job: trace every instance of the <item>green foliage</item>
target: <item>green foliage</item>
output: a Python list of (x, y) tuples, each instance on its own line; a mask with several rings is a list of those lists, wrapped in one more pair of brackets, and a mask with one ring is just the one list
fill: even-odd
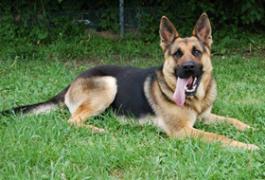
[(107, 30), (115, 32), (118, 32), (119, 28), (118, 13), (119, 10), (116, 8), (109, 8), (104, 11), (104, 13), (100, 14), (99, 17), (100, 21), (99, 19), (97, 26), (99, 30)]
[[(11, 36), (4, 37), (23, 37), (27, 36), (36, 42), (47, 42), (57, 37), (59, 32), (67, 37), (73, 35), (70, 33), (77, 33), (78, 25), (72, 21), (81, 18), (91, 20), (99, 30), (110, 30), (116, 32), (119, 30), (118, 1), (108, 1), (104, 0), (98, 1), (95, 0), (89, 1), (82, 0), (78, 1), (65, 0), (61, 1), (48, 0), (36, 1), (12, 1), (4, 0), (0, 5), (2, 13), (0, 33), (4, 36), (3, 31), (10, 28), (12, 32)], [(191, 31), (191, 29), (199, 15), (203, 12), (208, 13), (214, 27), (220, 29), (226, 29), (229, 31), (234, 28), (242, 28), (255, 32), (262, 28), (264, 33), (265, 21), (265, 5), (264, 1), (258, 0), (245, 0), (241, 1), (235, 0), (213, 1), (206, 0), (199, 2), (195, 0), (188, 1), (182, 0), (175, 1), (163, 0), (157, 0), (153, 1), (137, 1), (125, 2), (125, 20), (126, 26), (136, 28), (140, 31), (146, 41), (154, 40), (158, 31), (158, 27), (159, 21), (162, 15), (168, 16), (177, 26), (178, 30), (186, 33)], [(84, 12), (88, 14), (85, 16), (80, 15)]]
[(159, 18), (157, 16), (152, 13), (143, 10), (139, 10), (136, 17), (138, 20), (138, 30), (143, 34), (142, 37), (145, 41), (152, 41), (157, 38), (158, 33), (159, 21), (158, 22)]

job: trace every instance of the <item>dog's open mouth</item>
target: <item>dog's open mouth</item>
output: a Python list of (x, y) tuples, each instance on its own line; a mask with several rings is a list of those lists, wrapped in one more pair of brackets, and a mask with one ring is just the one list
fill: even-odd
[(183, 88), (185, 88), (185, 92), (187, 96), (191, 96), (194, 95), (197, 89), (197, 87), (199, 83), (199, 79), (196, 77), (190, 76), (192, 77), (188, 78), (188, 80), (187, 85)]
[(177, 80), (176, 87), (175, 91), (173, 95), (173, 99), (178, 106), (183, 106), (185, 102), (186, 96), (194, 96), (196, 93), (198, 86), (199, 86), (200, 78), (195, 76), (191, 76), (188, 78), (182, 78), (178, 77)]

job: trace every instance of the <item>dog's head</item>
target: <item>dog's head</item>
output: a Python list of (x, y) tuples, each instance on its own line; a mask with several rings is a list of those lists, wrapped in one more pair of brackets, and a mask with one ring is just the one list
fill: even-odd
[(174, 89), (174, 93), (173, 98), (177, 105), (182, 106), (184, 105), (187, 96), (195, 96), (198, 88), (201, 83), (202, 79), (205, 74), (211, 74), (212, 68), (210, 57), (210, 52), (212, 41), (211, 31), (211, 27), (210, 22), (206, 13), (203, 13), (199, 18), (192, 32), (192, 36), (183, 38), (181, 37), (174, 26), (168, 18), (164, 16), (161, 18), (160, 27), (160, 35), (161, 41), (160, 45), (164, 53), (165, 61), (163, 67), (163, 73), (166, 81), (169, 86)]

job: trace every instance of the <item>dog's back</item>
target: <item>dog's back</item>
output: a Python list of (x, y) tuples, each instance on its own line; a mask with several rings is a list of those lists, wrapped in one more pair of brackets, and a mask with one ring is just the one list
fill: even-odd
[(130, 115), (136, 117), (140, 117), (145, 115), (154, 113), (147, 100), (145, 96), (144, 89), (144, 82), (148, 76), (154, 76), (155, 71), (159, 68), (153, 67), (145, 69), (133, 67), (125, 67), (110, 65), (104, 65), (102, 66), (98, 66), (85, 72), (81, 74), (78, 78), (89, 78), (97, 76), (109, 76), (114, 77), (117, 81), (117, 93), (115, 99), (110, 107), (119, 114), (124, 115)]

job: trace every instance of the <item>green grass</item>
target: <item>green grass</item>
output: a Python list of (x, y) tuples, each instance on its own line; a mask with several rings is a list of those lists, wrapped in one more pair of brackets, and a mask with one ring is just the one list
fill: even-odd
[[(242, 51), (227, 50), (225, 54), (213, 57), (214, 72), (218, 85), (218, 97), (213, 109), (215, 113), (235, 117), (254, 127), (255, 131), (238, 132), (235, 128), (225, 124), (215, 125), (205, 125), (197, 122), (196, 127), (207, 131), (219, 133), (244, 142), (257, 144), (261, 148), (258, 152), (253, 152), (224, 148), (217, 144), (207, 144), (195, 139), (177, 140), (168, 138), (156, 128), (150, 125), (141, 126), (132, 122), (120, 123), (112, 113), (108, 112), (94, 118), (89, 122), (107, 130), (106, 134), (93, 134), (88, 130), (69, 127), (67, 123), (70, 113), (65, 109), (59, 109), (51, 113), (37, 116), (22, 116), (0, 117), (0, 179), (154, 179), (265, 179), (265, 173), (265, 85), (265, 60), (263, 52), (257, 50), (250, 54), (242, 54), (249, 44), (235, 44), (235, 49), (240, 47)], [(78, 73), (96, 64), (129, 64), (144, 67), (152, 65), (159, 65), (163, 62), (158, 43), (145, 43), (138, 40), (108, 40), (92, 36), (88, 38), (81, 37), (68, 41), (59, 40), (50, 44), (36, 47), (32, 44), (28, 51), (19, 47), (2, 46), (0, 60), (0, 110), (23, 104), (33, 103), (48, 99), (72, 81)], [(264, 44), (259, 43), (254, 46), (264, 50)], [(215, 52), (221, 52), (223, 47), (216, 47)]]

